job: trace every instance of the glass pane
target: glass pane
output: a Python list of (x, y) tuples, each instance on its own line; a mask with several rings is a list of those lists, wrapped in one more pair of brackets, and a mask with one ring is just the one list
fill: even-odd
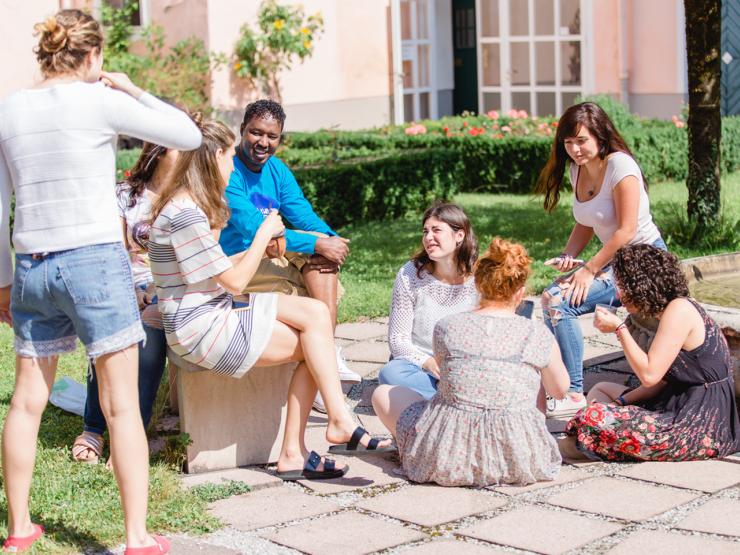
[(530, 79), (529, 70), (530, 66), (529, 61), (529, 43), (515, 42), (510, 42), (511, 62), (511, 84), (516, 85), (526, 85), (530, 84)]
[(574, 92), (563, 92), (561, 97), (562, 99), (562, 111), (565, 111), (569, 107), (576, 103), (576, 99), (580, 93)]
[(429, 45), (423, 45), (418, 47), (418, 68), (419, 72), (418, 79), (418, 87), (425, 87), (429, 86)]
[(530, 100), (530, 92), (513, 92), (511, 96), (512, 96), (512, 108), (519, 110), (531, 111)]
[[(139, 7), (132, 12), (130, 20), (130, 24), (134, 26), (141, 26), (141, 15), (140, 10), (141, 2), (138, 2)], [(118, 9), (122, 9), (126, 3), (125, 0), (106, 0), (105, 3), (114, 8)]]
[(499, 37), (499, 11), (498, 0), (481, 0), (480, 4), (481, 10), (482, 37)]
[(553, 0), (535, 0), (534, 8), (535, 28), (535, 33), (538, 35), (554, 35), (554, 9)]
[(555, 85), (554, 42), (546, 41), (548, 42), (535, 42), (535, 79), (537, 84), (546, 85)]
[(423, 93), (419, 95), (420, 105), (420, 119), (430, 119), (430, 93)]
[(405, 94), (404, 97), (404, 121), (408, 122), (414, 120), (413, 99), (413, 94)]
[(403, 88), (413, 88), (413, 82), (412, 71), (413, 65), (411, 60), (403, 60)]
[(400, 6), (401, 16), (401, 26), (402, 40), (407, 40), (411, 39), (411, 25), (410, 2), (407, 0), (401, 0)]
[(528, 3), (526, 0), (510, 1), (510, 35), (525, 35), (529, 34), (528, 25)]
[(425, 39), (429, 37), (428, 26), (428, 0), (416, 0), (417, 28), (417, 39)]
[(564, 42), (560, 43), (561, 53), (561, 58), (560, 62), (561, 70), (561, 83), (564, 85), (581, 85), (581, 61), (580, 42), (576, 41)]
[(580, 34), (580, 0), (560, 0), (560, 35), (573, 34)]
[(551, 116), (556, 115), (556, 98), (555, 93), (550, 92), (536, 93), (537, 103), (537, 116)]
[(501, 93), (483, 93), (483, 113), (487, 112), (491, 110), (501, 110)]
[(476, 27), (475, 14), (475, 9), (467, 9), (466, 12), (466, 41), (470, 48), (476, 48), (476, 40), (475, 31)]
[(500, 49), (498, 44), (482, 44), (482, 60), (483, 86), (498, 86), (501, 84), (500, 75)]

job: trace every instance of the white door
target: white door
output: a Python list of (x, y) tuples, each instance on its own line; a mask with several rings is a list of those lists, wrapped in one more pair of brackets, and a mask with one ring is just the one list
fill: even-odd
[(583, 93), (584, 69), (583, 59), (584, 45), (582, 29), (583, 9), (587, 0), (476, 0), (479, 100), (479, 112), (484, 113), (493, 109), (506, 111), (513, 108), (526, 111), (533, 116), (559, 115), (563, 109), (574, 103), (575, 98)]
[(437, 100), (436, 95), (432, 41), (432, 32), (435, 22), (433, 4), (432, 0), (400, 0), (401, 21), (402, 59), (403, 79), (403, 121), (411, 121), (423, 119), (437, 118)]

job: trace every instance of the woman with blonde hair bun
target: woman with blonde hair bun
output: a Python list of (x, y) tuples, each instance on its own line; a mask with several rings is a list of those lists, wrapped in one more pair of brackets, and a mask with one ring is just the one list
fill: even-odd
[(437, 323), (433, 336), (434, 355), (441, 371), (437, 395), (428, 401), (406, 387), (382, 385), (377, 388), (372, 399), (376, 413), (396, 438), (403, 470), (413, 482), (434, 482), (446, 486), (486, 486), (502, 484), (524, 485), (543, 480), (552, 480), (557, 476), (561, 462), (557, 445), (545, 426), (544, 394), (561, 395), (567, 391), (569, 380), (556, 342), (544, 324), (517, 315), (515, 311), (525, 295), (525, 284), (530, 272), (531, 260), (523, 246), (495, 237), (474, 268), (475, 284), (480, 295), (480, 305), (476, 310), (447, 316)]
[[(17, 381), (3, 431), (2, 462), (5, 490), (8, 501), (8, 536), (3, 545), (5, 552), (20, 552), (31, 548), (44, 532), (42, 526), (32, 523), (29, 512), (29, 497), (39, 425), (53, 384), (59, 355), (74, 351), (79, 337), (97, 371), (100, 404), (108, 424), (112, 464), (121, 495), (128, 555), (168, 553), (170, 543), (163, 537), (149, 535), (146, 528), (148, 481), (148, 448), (138, 404), (138, 343), (144, 338), (128, 254), (125, 250), (115, 188), (115, 163), (117, 136), (123, 134), (182, 151), (193, 150), (201, 144), (201, 134), (189, 117), (134, 85), (125, 74), (103, 72), (103, 31), (96, 20), (79, 10), (63, 10), (34, 27), (40, 39), (35, 52), (44, 79), (34, 87), (16, 92), (0, 104), (0, 320), (14, 326)], [(9, 209), (12, 190), (16, 198), (13, 240), (16, 261), (14, 271), (9, 242)]]

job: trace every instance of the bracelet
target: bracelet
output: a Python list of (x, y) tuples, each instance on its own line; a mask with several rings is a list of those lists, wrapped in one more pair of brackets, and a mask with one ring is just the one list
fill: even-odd
[(627, 403), (625, 399), (624, 398), (623, 394), (621, 394), (614, 400), (621, 406), (625, 406)]
[(614, 332), (617, 337), (619, 337), (619, 331), (627, 328), (627, 324), (624, 322), (622, 322), (615, 328)]

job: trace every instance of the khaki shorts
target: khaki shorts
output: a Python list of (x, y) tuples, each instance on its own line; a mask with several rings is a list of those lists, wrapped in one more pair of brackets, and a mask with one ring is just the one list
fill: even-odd
[[(308, 261), (311, 255), (302, 253), (288, 251), (282, 258), (263, 258), (254, 276), (243, 292), (266, 292), (281, 293), (289, 295), (309, 296), (302, 272), (303, 267)], [(337, 304), (344, 293), (344, 289), (338, 279), (337, 290)], [(323, 234), (314, 232), (302, 232), (311, 234), (321, 237), (327, 237)]]

